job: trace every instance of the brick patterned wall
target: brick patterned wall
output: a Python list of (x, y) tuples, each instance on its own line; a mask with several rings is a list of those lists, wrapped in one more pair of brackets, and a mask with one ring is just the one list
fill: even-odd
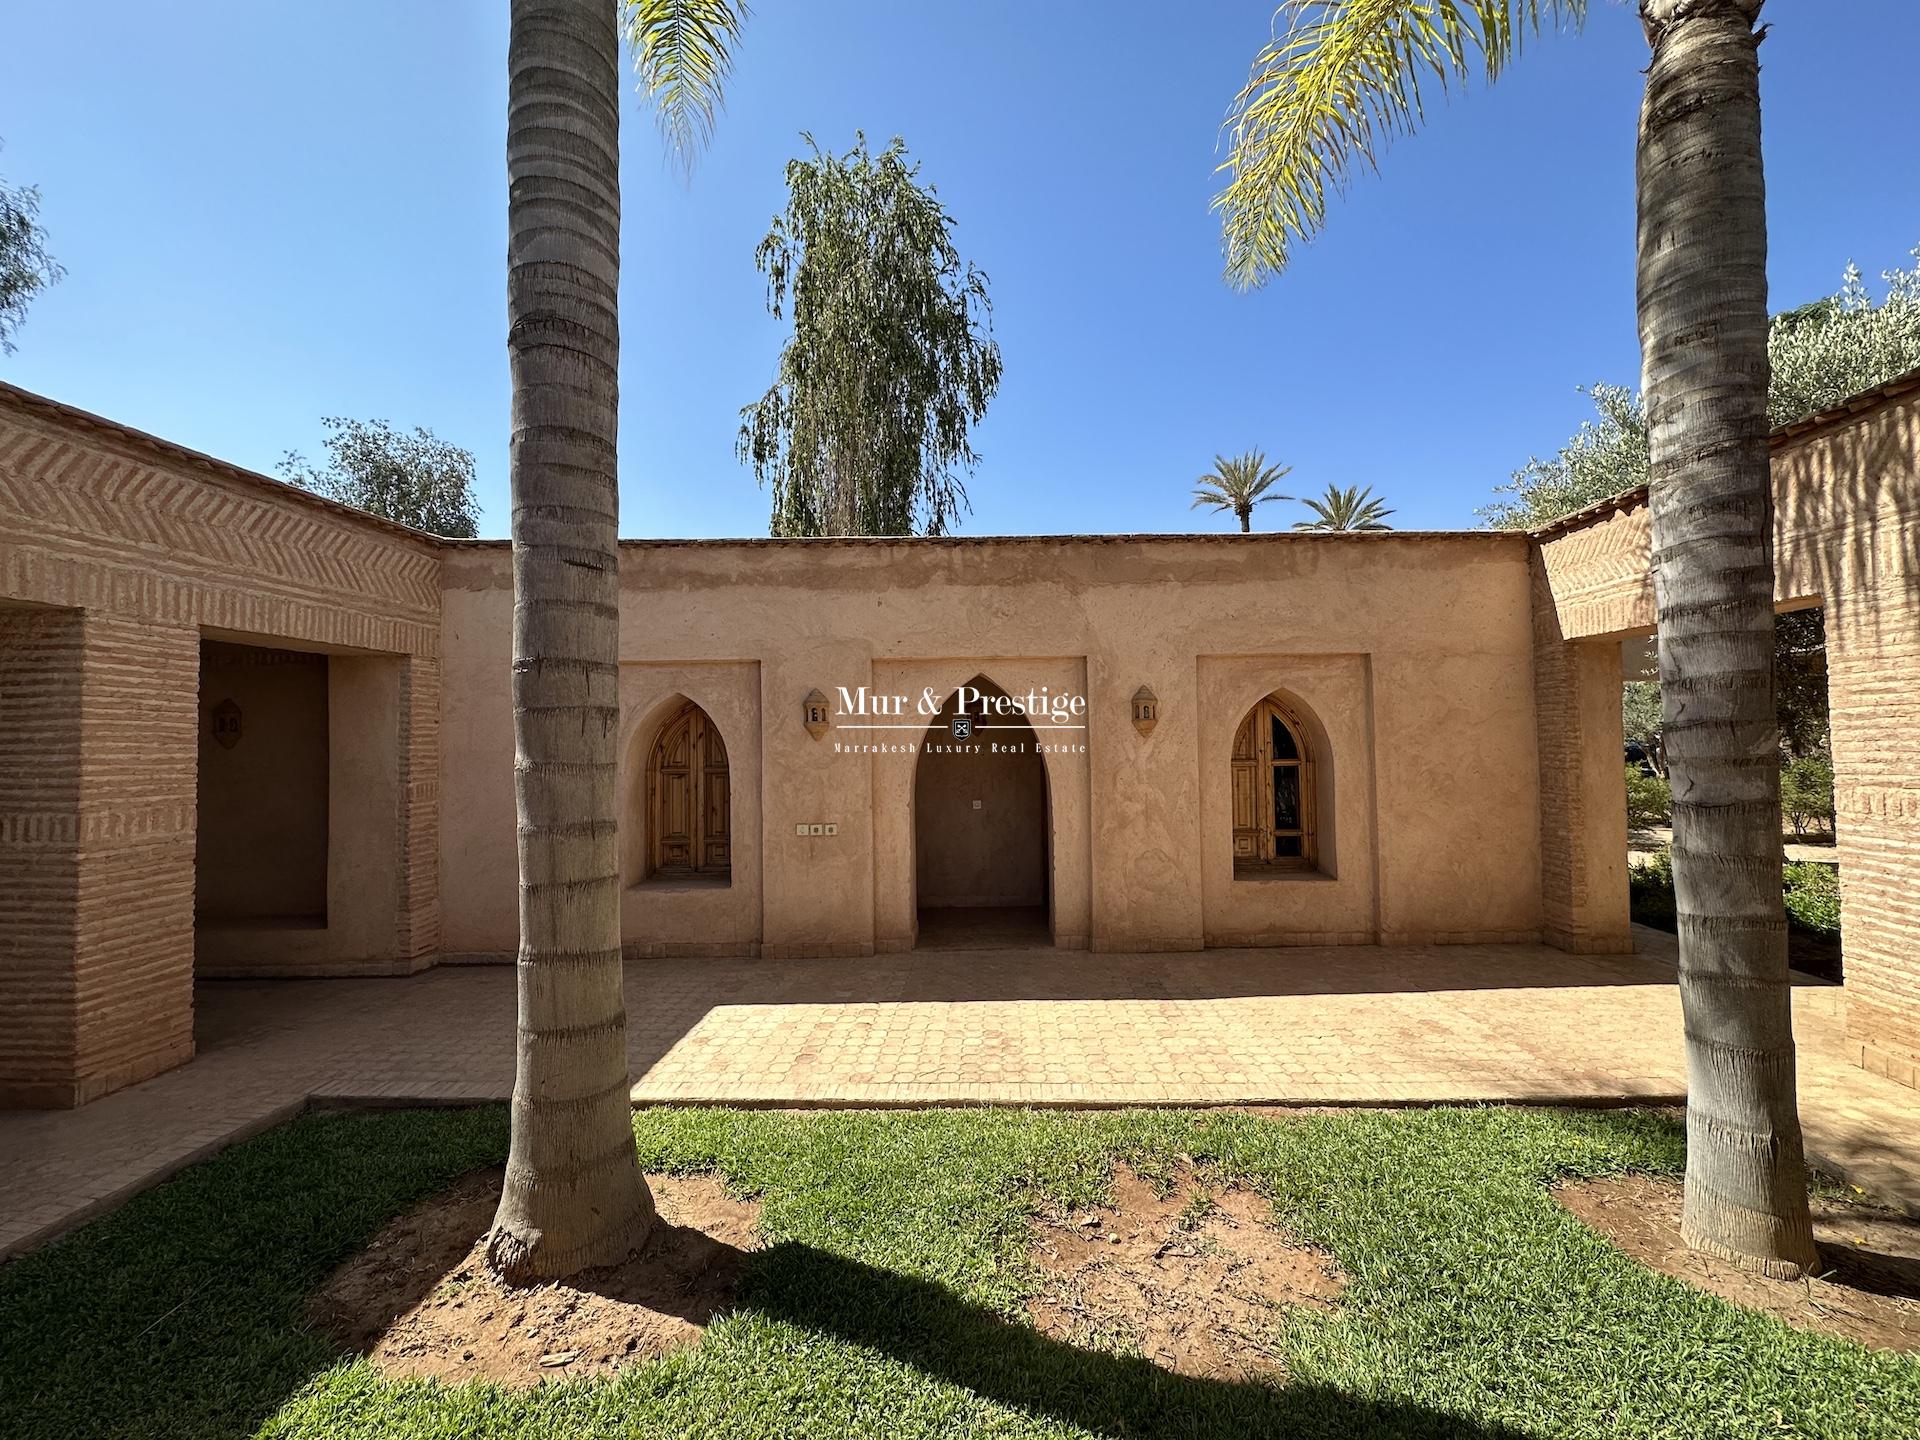
[(89, 612), (86, 618), (82, 692), (79, 900), (75, 953), (78, 1011), (74, 1104), (181, 1063), (192, 1055), (192, 980), (197, 701), (201, 644), (196, 630)]
[(159, 1071), (191, 1055), (196, 732), (201, 637), (400, 655), (408, 674), (400, 757), (399, 904), (390, 928), (401, 969), (429, 963), (438, 946), (437, 876), (440, 560), (434, 541), (155, 439), (0, 384), (0, 598), (62, 609), (0, 611), (0, 676), (32, 676), (16, 694), (31, 723), (0, 738), (0, 996), (0, 1104), (74, 1104)]
[[(1776, 436), (1773, 453), (1777, 601), (1817, 601), (1825, 608), (1842, 886), (1848, 1037), (1860, 1064), (1913, 1086), (1920, 1077), (1920, 391), (1897, 388)], [(1537, 547), (1536, 630), (1571, 640), (1649, 631), (1655, 622), (1649, 566), (1651, 519), (1643, 496), (1543, 537)], [(1583, 817), (1543, 789), (1543, 846), (1567, 872)], [(1564, 677), (1536, 645), (1544, 781)], [(1550, 908), (1556, 880), (1550, 866), (1546, 879)]]
[(0, 1018), (0, 1090), (28, 1104), (70, 1103), (68, 1082), (77, 1054), (73, 931), (78, 910), (82, 617), (79, 611), (0, 608)]
[(1542, 921), (1545, 941), (1573, 953), (1630, 953), (1632, 948), (1625, 869), (1627, 835), (1621, 792), (1620, 651), (1611, 642), (1569, 641), (1562, 634), (1547, 570), (1537, 550), (1533, 558), (1535, 723), (1540, 776)]
[(1912, 1086), (1920, 1073), (1920, 394), (1888, 401), (1795, 439), (1775, 453), (1782, 596), (1819, 596), (1825, 604), (1847, 994), (1847, 1037), (1860, 1064)]
[(1651, 549), (1651, 515), (1644, 497), (1576, 529), (1560, 532), (1536, 547), (1536, 605), (1551, 602), (1556, 630), (1568, 640), (1635, 632), (1651, 633), (1656, 621), (1649, 565)]
[(1862, 1065), (1914, 1086), (1920, 1061), (1920, 611), (1910, 591), (1890, 597), (1872, 589), (1828, 610), (1829, 691), (1836, 776), (1836, 821), (1840, 845), (1848, 1039)]
[(263, 639), (283, 639), (402, 654), (438, 654), (439, 558), (432, 542), (294, 490), (0, 386), (0, 595)]

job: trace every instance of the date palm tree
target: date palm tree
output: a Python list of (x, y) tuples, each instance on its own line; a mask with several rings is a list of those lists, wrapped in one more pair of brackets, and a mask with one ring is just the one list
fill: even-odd
[(1314, 512), (1315, 518), (1295, 522), (1293, 529), (1320, 531), (1384, 531), (1393, 528), (1385, 523), (1385, 517), (1396, 512), (1384, 506), (1383, 498), (1373, 497), (1371, 487), (1352, 486), (1344, 488), (1330, 485), (1321, 498), (1303, 497), (1303, 503)]
[(1238, 518), (1242, 533), (1250, 533), (1252, 509), (1256, 504), (1294, 498), (1271, 492), (1271, 487), (1291, 471), (1291, 466), (1267, 463), (1263, 452), (1256, 449), (1231, 458), (1216, 455), (1213, 470), (1198, 478), (1191, 508), (1209, 507), (1218, 511), (1230, 512)]
[(487, 1250), (489, 1264), (510, 1283), (532, 1283), (623, 1260), (642, 1244), (655, 1215), (632, 1142), (616, 855), (619, 581), (616, 451), (618, 410), (619, 120), (623, 34), (637, 51), (643, 88), (657, 100), (667, 141), (684, 155), (704, 136), (718, 98), (740, 12), (715, 0), (512, 0), (510, 12), (508, 159), (508, 341), (512, 388), (510, 459), (514, 587), (512, 684), (519, 867), (518, 1029), (508, 1169)]
[[(1674, 800), (1674, 866), (1689, 1080), (1688, 1153), (1682, 1235), (1692, 1247), (1780, 1277), (1795, 1277), (1817, 1264), (1806, 1199), (1782, 907), (1779, 788), (1773, 695), (1773, 566), (1767, 410), (1766, 235), (1757, 61), (1761, 0), (1638, 0), (1651, 55), (1638, 133), (1638, 312), (1652, 457), (1650, 510), (1665, 734)], [(1371, 164), (1387, 139), (1417, 128), (1425, 95), (1482, 70), (1491, 80), (1544, 25), (1583, 20), (1586, 0), (1288, 0), (1285, 30), (1261, 52), (1231, 114), (1230, 182), (1219, 198), (1229, 274), (1251, 284), (1285, 267), (1292, 242), (1316, 233), (1356, 158)]]

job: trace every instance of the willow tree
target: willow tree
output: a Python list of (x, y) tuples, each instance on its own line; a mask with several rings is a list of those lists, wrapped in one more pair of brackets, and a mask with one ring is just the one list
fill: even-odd
[(508, 342), (512, 388), (510, 455), (514, 591), (512, 682), (519, 873), (518, 1023), (509, 1164), (487, 1251), (489, 1264), (511, 1283), (533, 1282), (619, 1261), (639, 1248), (655, 1215), (632, 1138), (615, 853), (619, 576), (616, 448), (618, 415), (619, 109), (623, 21), (670, 142), (697, 139), (716, 99), (739, 14), (711, 0), (511, 0), (508, 125)]
[(46, 234), (38, 219), (40, 195), (37, 186), (12, 187), (0, 178), (0, 354), (13, 354), (16, 348), (13, 337), (24, 322), (29, 304), (40, 292), (63, 277), (64, 271), (46, 249)]
[[(1766, 253), (1756, 29), (1763, 0), (1638, 0), (1651, 55), (1638, 136), (1638, 309), (1650, 451), (1654, 576), (1667, 753), (1674, 798), (1674, 864), (1689, 1083), (1688, 1156), (1682, 1235), (1695, 1248), (1791, 1278), (1815, 1266), (1797, 1108), (1781, 882), (1779, 775), (1774, 721), (1772, 504), (1768, 453)], [(1583, 19), (1585, 0), (1292, 0), (1279, 11), (1288, 26), (1257, 58), (1231, 118), (1230, 182), (1220, 197), (1229, 274), (1251, 284), (1285, 267), (1292, 242), (1315, 234), (1355, 158), (1370, 163), (1389, 139), (1417, 128), (1426, 94), (1480, 71), (1492, 80), (1544, 24)]]
[(991, 307), (985, 274), (962, 260), (952, 238), (954, 223), (898, 138), (876, 155), (861, 134), (845, 156), (826, 153), (807, 135), (811, 155), (787, 165), (788, 204), (756, 251), (756, 264), (768, 278), (768, 306), (777, 320), (791, 310), (792, 330), (770, 389), (744, 412), (737, 451), (772, 493), (771, 533), (777, 536), (946, 534), (967, 506), (963, 476), (978, 460), (969, 438), (1001, 381), (1001, 355), (991, 336)]
[(1196, 479), (1191, 508), (1208, 508), (1233, 514), (1239, 523), (1242, 533), (1250, 533), (1252, 511), (1257, 504), (1293, 499), (1272, 489), (1293, 467), (1267, 461), (1263, 452), (1256, 449), (1234, 457), (1216, 455), (1213, 469)]

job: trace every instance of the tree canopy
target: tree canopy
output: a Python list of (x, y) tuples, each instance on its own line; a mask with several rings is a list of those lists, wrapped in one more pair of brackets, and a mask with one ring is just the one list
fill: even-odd
[(1373, 496), (1371, 487), (1352, 486), (1343, 488), (1331, 484), (1320, 498), (1302, 497), (1302, 502), (1313, 512), (1314, 518), (1295, 522), (1293, 529), (1320, 531), (1382, 531), (1391, 529), (1384, 518), (1396, 512), (1385, 506), (1383, 498)]
[(324, 420), (329, 461), (323, 469), (290, 450), (276, 468), (282, 478), (300, 487), (420, 530), (454, 539), (476, 536), (478, 504), (474, 491), (475, 463), (473, 454), (417, 426), (410, 434), (395, 430), (384, 420), (362, 421), (327, 416)]
[(37, 186), (13, 187), (0, 178), (0, 353), (11, 354), (17, 349), (13, 338), (25, 320), (28, 305), (44, 289), (60, 280), (65, 272), (46, 249), (46, 234), (38, 219), (40, 198)]
[(967, 508), (963, 477), (978, 461), (969, 437), (1000, 383), (1002, 358), (993, 339), (986, 275), (961, 258), (952, 240), (954, 224), (898, 138), (874, 155), (861, 134), (845, 156), (824, 152), (807, 136), (811, 155), (788, 163), (789, 202), (756, 251), (756, 264), (768, 276), (769, 310), (793, 323), (771, 388), (744, 411), (737, 452), (772, 493), (771, 533), (777, 536), (945, 534)]
[[(1888, 295), (1875, 305), (1857, 267), (1849, 264), (1837, 294), (1774, 317), (1769, 331), (1769, 417), (1775, 426), (1787, 426), (1920, 366), (1920, 247), (1915, 248), (1913, 268), (1884, 271)], [(1532, 529), (1648, 482), (1647, 420), (1638, 393), (1625, 387), (1597, 384), (1583, 391), (1593, 399), (1597, 415), (1550, 458), (1532, 458), (1495, 492), (1506, 497), (1478, 512), (1496, 528)]]
[(1267, 462), (1264, 452), (1255, 449), (1234, 457), (1216, 455), (1213, 470), (1197, 478), (1191, 508), (1205, 508), (1232, 513), (1237, 519), (1243, 532), (1250, 531), (1252, 509), (1258, 504), (1294, 498), (1272, 491), (1272, 486), (1291, 471), (1291, 466)]
[(1426, 101), (1480, 74), (1490, 81), (1497, 78), (1531, 34), (1584, 20), (1587, 0), (1283, 0), (1275, 16), (1275, 36), (1259, 53), (1228, 117), (1229, 156), (1219, 168), (1232, 176), (1213, 204), (1220, 214), (1227, 273), (1237, 285), (1254, 286), (1285, 269), (1294, 243), (1311, 239), (1325, 222), (1329, 192), (1341, 192), (1356, 164), (1373, 167), (1391, 139), (1414, 131), (1424, 118)]

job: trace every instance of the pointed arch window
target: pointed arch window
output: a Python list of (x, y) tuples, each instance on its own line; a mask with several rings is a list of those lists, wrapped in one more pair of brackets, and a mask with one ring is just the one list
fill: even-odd
[(728, 755), (719, 731), (698, 705), (688, 701), (666, 721), (652, 749), (647, 769), (648, 877), (664, 879), (704, 878), (730, 883), (730, 795)]
[(1256, 875), (1268, 871), (1316, 867), (1314, 762), (1307, 729), (1295, 712), (1276, 696), (1270, 696), (1254, 705), (1237, 730), (1232, 753), (1233, 849), (1236, 874)]

